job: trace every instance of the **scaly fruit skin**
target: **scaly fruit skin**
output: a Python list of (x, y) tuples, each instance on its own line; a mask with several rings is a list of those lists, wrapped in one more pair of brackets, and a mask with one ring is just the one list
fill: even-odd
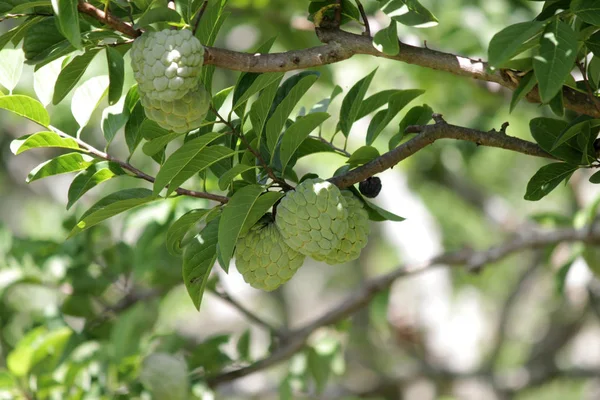
[(364, 207), (364, 205), (350, 190), (345, 190), (341, 192), (347, 203), (349, 228), (337, 247), (330, 252), (327, 256), (314, 259), (325, 262), (331, 265), (340, 264), (357, 259), (360, 255), (361, 251), (367, 244), (370, 231), (370, 227), (368, 214)]
[(167, 30), (156, 32), (147, 32), (133, 42), (131, 53), (131, 63), (135, 79), (138, 83), (139, 90), (145, 93), (147, 97), (154, 100), (171, 101), (184, 97), (188, 91), (193, 90), (197, 87), (199, 76), (203, 63), (204, 48), (196, 37), (188, 30)]
[(188, 398), (189, 385), (188, 374), (188, 369), (185, 361), (173, 355), (166, 353), (153, 353), (143, 360), (139, 377), (141, 382), (152, 395), (152, 399), (157, 400), (184, 400)]
[(303, 264), (305, 256), (291, 249), (286, 244), (272, 221), (263, 222), (256, 223), (248, 233), (238, 240), (236, 247), (236, 266), (246, 282), (255, 288), (266, 291), (272, 291), (288, 281)]
[(333, 249), (337, 248), (348, 229), (348, 214), (346, 201), (337, 187), (329, 182), (318, 179), (308, 179), (299, 184), (294, 191), (288, 192), (277, 207), (276, 225), (288, 246), (304, 255), (316, 258), (326, 257)]
[(181, 98), (173, 101), (163, 101), (149, 98), (144, 92), (140, 91), (140, 100), (148, 118), (158, 123), (162, 128), (178, 133), (184, 133), (199, 127), (207, 114), (210, 104), (211, 98), (207, 91), (200, 85), (196, 90), (191, 91)]

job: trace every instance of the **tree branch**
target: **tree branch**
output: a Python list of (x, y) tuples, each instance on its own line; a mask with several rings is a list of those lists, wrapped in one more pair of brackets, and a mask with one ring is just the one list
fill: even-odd
[(346, 173), (329, 179), (330, 181), (342, 189), (362, 181), (369, 177), (393, 167), (403, 160), (411, 156), (420, 150), (440, 139), (451, 139), (468, 141), (485, 146), (501, 148), (533, 156), (552, 159), (556, 158), (542, 150), (537, 144), (507, 135), (501, 131), (485, 132), (473, 129), (452, 125), (445, 122), (439, 114), (434, 114), (436, 124), (421, 126), (410, 126), (406, 128), (406, 133), (419, 133), (419, 135), (368, 163)]
[(91, 4), (81, 0), (78, 1), (78, 11), (106, 24), (112, 29), (132, 38), (140, 36), (142, 32), (133, 28), (133, 26), (125, 22), (114, 16), (109, 12), (105, 12), (97, 8)]
[(272, 366), (287, 359), (302, 349), (310, 335), (319, 328), (333, 324), (348, 317), (358, 310), (368, 305), (376, 294), (390, 287), (395, 280), (405, 276), (416, 274), (442, 265), (453, 266), (465, 265), (472, 271), (481, 268), (487, 264), (496, 262), (514, 253), (529, 249), (536, 249), (563, 242), (583, 242), (600, 244), (600, 227), (585, 227), (581, 229), (563, 229), (530, 233), (484, 251), (475, 251), (468, 249), (438, 255), (430, 260), (419, 264), (407, 264), (379, 277), (368, 281), (344, 301), (327, 313), (301, 328), (291, 331), (280, 347), (270, 355), (246, 367), (206, 377), (208, 384), (213, 387), (242, 377)]

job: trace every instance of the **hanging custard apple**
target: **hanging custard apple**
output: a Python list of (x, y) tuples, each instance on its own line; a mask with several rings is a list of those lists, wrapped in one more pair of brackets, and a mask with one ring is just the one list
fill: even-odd
[(235, 254), (236, 260), (236, 266), (246, 282), (255, 288), (267, 291), (272, 291), (288, 281), (303, 264), (305, 256), (293, 250), (286, 245), (281, 235), (275, 226), (269, 214), (251, 228), (249, 232), (237, 241)]
[(166, 101), (171, 101), (182, 98), (187, 92), (196, 88), (198, 84), (199, 75), (203, 64), (204, 48), (190, 30), (173, 30), (167, 29), (157, 32), (146, 32), (134, 41), (131, 51), (131, 63), (135, 78), (140, 92), (144, 92), (147, 97), (151, 99)]
[(171, 101), (158, 100), (149, 98), (145, 93), (140, 92), (140, 100), (144, 108), (147, 117), (156, 122), (163, 128), (178, 133), (183, 133), (199, 127), (207, 114), (210, 104), (211, 98), (207, 91), (199, 84), (197, 90), (189, 91), (186, 95), (179, 99)]
[(184, 360), (168, 353), (153, 353), (144, 359), (142, 363), (139, 378), (143, 385), (151, 394), (153, 400), (184, 400), (188, 398), (189, 385), (188, 374), (188, 367)]
[(348, 214), (346, 201), (337, 187), (329, 182), (318, 179), (308, 179), (299, 184), (294, 191), (287, 192), (277, 208), (276, 225), (288, 246), (302, 254), (316, 258), (326, 257), (332, 250), (337, 248), (348, 229)]
[(363, 202), (358, 199), (350, 190), (345, 190), (341, 192), (347, 203), (348, 217), (348, 230), (341, 240), (339, 245), (335, 248), (327, 255), (323, 257), (315, 257), (316, 260), (325, 262), (331, 265), (340, 264), (357, 259), (360, 255), (362, 249), (366, 246), (370, 230), (369, 219), (367, 211), (365, 210)]

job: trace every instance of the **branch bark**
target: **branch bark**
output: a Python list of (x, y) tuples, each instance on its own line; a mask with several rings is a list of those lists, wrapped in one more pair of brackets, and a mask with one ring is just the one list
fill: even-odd
[(291, 331), (287, 337), (282, 339), (282, 345), (270, 355), (248, 366), (216, 375), (205, 377), (208, 384), (213, 387), (223, 383), (235, 380), (253, 373), (270, 367), (289, 358), (294, 354), (302, 349), (310, 335), (319, 328), (330, 325), (346, 318), (370, 303), (376, 294), (390, 287), (395, 280), (405, 276), (416, 274), (442, 265), (451, 266), (465, 266), (471, 271), (480, 269), (485, 265), (496, 262), (512, 254), (529, 249), (537, 249), (563, 242), (582, 242), (600, 244), (600, 226), (577, 229), (563, 229), (530, 233), (522, 237), (518, 237), (484, 251), (475, 251), (468, 249), (442, 254), (420, 264), (407, 264), (377, 278), (369, 280), (359, 289), (336, 307), (319, 318), (301, 328)]

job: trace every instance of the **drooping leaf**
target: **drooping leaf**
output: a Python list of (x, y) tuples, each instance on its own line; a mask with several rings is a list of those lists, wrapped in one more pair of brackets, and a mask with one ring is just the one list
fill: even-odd
[(329, 114), (325, 113), (312, 113), (296, 120), (285, 132), (281, 141), (280, 150), (280, 159), (282, 167), (282, 171), (284, 171), (293, 155), (311, 132), (329, 118)]
[(93, 113), (106, 94), (109, 82), (108, 76), (104, 75), (94, 76), (75, 89), (72, 100), (71, 109), (73, 115), (80, 127), (80, 130), (87, 125)]
[(572, 138), (554, 149), (553, 146), (560, 134), (568, 128), (568, 125), (565, 121), (541, 117), (530, 120), (530, 130), (533, 137), (543, 150), (562, 160), (572, 164), (580, 164), (583, 152), (578, 148), (576, 138)]
[(553, 190), (564, 180), (569, 178), (574, 171), (578, 169), (577, 165), (572, 165), (565, 163), (552, 163), (539, 169), (529, 182), (526, 189), (525, 200), (533, 201), (537, 201), (543, 198)]
[(141, 128), (146, 118), (145, 112), (141, 103), (138, 101), (130, 113), (124, 129), (125, 133), (125, 140), (130, 153), (133, 154), (141, 141), (143, 137), (141, 132)]
[(219, 188), (222, 190), (226, 190), (231, 183), (235, 177), (245, 172), (256, 168), (256, 166), (253, 166), (241, 164), (237, 164), (230, 169), (222, 175), (219, 179)]
[(26, 180), (27, 183), (50, 176), (79, 171), (85, 169), (92, 164), (93, 158), (84, 154), (78, 153), (68, 153), (49, 160), (35, 167), (29, 174)]
[(52, 147), (72, 149), (79, 149), (79, 146), (74, 139), (60, 137), (57, 133), (50, 131), (43, 131), (30, 135), (26, 135), (12, 141), (10, 147), (13, 154), (17, 155), (28, 150), (37, 148)]
[(539, 88), (540, 96), (543, 103), (548, 103), (561, 90), (564, 83), (573, 68), (575, 60), (577, 56), (577, 36), (569, 25), (557, 19), (549, 23), (546, 27), (540, 39), (540, 47), (539, 54), (534, 57), (533, 65)]
[(512, 112), (516, 106), (534, 87), (537, 83), (537, 80), (533, 71), (529, 71), (526, 75), (522, 77), (517, 87), (514, 91), (511, 99), (509, 111)]
[(135, 188), (131, 189), (124, 189), (113, 193), (100, 200), (96, 203), (82, 215), (76, 225), (69, 234), (69, 238), (105, 220), (123, 212), (158, 199), (158, 197), (153, 195), (152, 190), (141, 188)]
[(45, 106), (51, 103), (53, 95), (55, 83), (61, 71), (62, 60), (58, 59), (38, 69), (34, 73), (34, 79), (33, 86), (37, 97), (41, 103)]
[(373, 44), (375, 48), (379, 51), (392, 56), (398, 54), (400, 50), (399, 45), (396, 22), (392, 20), (389, 25), (389, 26), (379, 31), (374, 35), (373, 40)]
[(109, 78), (108, 101), (110, 105), (117, 103), (121, 97), (123, 89), (125, 73), (123, 56), (119, 51), (107, 45), (106, 52)]
[(187, 232), (196, 224), (207, 217), (214, 209), (195, 209), (188, 212), (183, 215), (169, 227), (166, 237), (166, 247), (169, 252), (174, 255), (180, 255), (187, 243), (182, 242)]
[(542, 30), (544, 23), (536, 21), (513, 24), (507, 27), (494, 35), (490, 42), (488, 50), (488, 60), (490, 65), (496, 67), (500, 67), (507, 61), (519, 54), (524, 44), (539, 34)]
[(117, 163), (108, 161), (103, 161), (90, 165), (86, 170), (82, 171), (75, 177), (68, 190), (68, 203), (66, 208), (70, 209), (76, 201), (80, 198), (87, 192), (101, 183), (118, 176), (125, 175), (125, 172)]
[(50, 118), (48, 113), (40, 102), (30, 97), (23, 95), (7, 95), (5, 96), (0, 96), (0, 109), (4, 109), (12, 112), (18, 115), (29, 119), (32, 121), (37, 123), (43, 127), (47, 128), (50, 123)]
[(353, 167), (360, 165), (365, 164), (380, 156), (379, 151), (375, 147), (368, 145), (361, 147), (354, 151), (350, 157), (346, 162), (348, 164)]
[(63, 35), (68, 39), (72, 46), (78, 49), (82, 48), (80, 30), (78, 8), (77, 10), (78, 3), (77, 1), (69, 0), (51, 0), (53, 11), (58, 23), (58, 26)]
[(351, 128), (356, 119), (362, 103), (365, 94), (375, 74), (376, 69), (365, 77), (357, 82), (346, 95), (343, 99), (340, 112), (341, 118), (339, 124), (340, 129), (345, 136), (348, 137)]
[(58, 76), (54, 88), (54, 92), (52, 102), (55, 105), (61, 102), (68, 93), (73, 89), (85, 72), (87, 68), (99, 51), (99, 49), (92, 49), (87, 51), (83, 54), (76, 57), (64, 67)]

